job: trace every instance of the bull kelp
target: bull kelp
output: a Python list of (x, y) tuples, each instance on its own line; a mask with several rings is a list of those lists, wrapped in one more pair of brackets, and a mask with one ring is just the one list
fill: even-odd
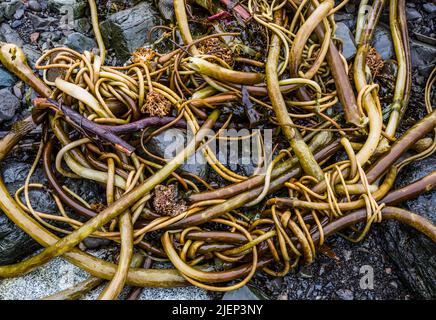
[[(100, 285), (105, 285), (98, 299), (117, 299), (125, 285), (133, 286), (127, 298), (136, 300), (142, 287), (167, 287), (193, 285), (212, 291), (232, 291), (247, 284), (257, 271), (281, 278), (299, 265), (312, 263), (327, 237), (339, 233), (354, 243), (361, 241), (374, 224), (393, 219), (411, 226), (436, 242), (436, 228), (430, 220), (396, 206), (401, 202), (432, 190), (436, 180), (435, 172), (401, 189), (393, 190), (398, 173), (410, 163), (432, 155), (436, 147), (435, 132), (436, 116), (431, 104), (432, 89), (436, 79), (436, 69), (430, 74), (423, 97), (428, 114), (407, 131), (400, 133), (398, 129), (409, 102), (411, 86), (411, 61), (404, 0), (373, 0), (369, 10), (359, 10), (356, 29), (357, 54), (349, 63), (341, 53), (341, 42), (334, 37), (336, 29), (334, 16), (348, 1), (335, 5), (333, 0), (240, 1), (236, 6), (229, 1), (173, 1), (176, 24), (154, 27), (149, 33), (160, 32), (161, 37), (149, 46), (135, 50), (125, 65), (112, 66), (106, 62), (108, 50), (100, 32), (96, 2), (88, 0), (98, 50), (80, 52), (64, 47), (50, 49), (44, 52), (34, 66), (43, 76), (39, 78), (27, 64), (23, 51), (14, 44), (0, 43), (0, 62), (33, 89), (39, 96), (33, 100), (32, 116), (17, 123), (0, 142), (0, 161), (4, 160), (18, 143), (37, 126), (42, 127), (42, 136), (37, 153), (24, 185), (12, 196), (0, 179), (0, 207), (11, 220), (46, 249), (19, 263), (0, 267), (0, 277), (16, 277), (32, 271), (59, 255), (92, 275), (88, 280), (46, 299), (76, 299)], [(380, 16), (388, 5), (391, 32), (395, 50), (397, 69), (392, 100), (386, 111), (382, 107), (376, 78), (380, 61), (376, 61), (371, 41)], [(252, 173), (241, 172), (226, 163), (212, 146), (219, 141), (241, 141), (251, 138), (257, 142), (260, 164)], [(193, 135), (189, 142), (171, 158), (160, 157), (146, 147), (151, 138), (168, 129), (185, 126)], [(109, 239), (120, 251), (114, 263), (91, 256), (77, 247), (86, 237)], [(105, 202), (91, 205), (61, 181), (89, 180), (105, 190)], [(36, 209), (29, 194), (35, 189), (49, 190), (56, 204), (57, 212), (43, 212)], [(195, 154), (200, 154), (214, 173), (209, 178), (181, 170), (181, 166)], [(29, 181), (39, 165), (43, 167), (48, 184)], [(227, 137), (225, 129), (251, 129), (246, 136)], [(169, 269), (152, 268), (155, 261), (167, 261), (174, 267)], [(246, 113), (235, 117), (233, 111), (242, 105)], [(272, 132), (269, 140), (259, 135), (260, 129)], [(198, 29), (199, 16), (210, 28)], [(362, 9), (370, 2), (361, 1)]]

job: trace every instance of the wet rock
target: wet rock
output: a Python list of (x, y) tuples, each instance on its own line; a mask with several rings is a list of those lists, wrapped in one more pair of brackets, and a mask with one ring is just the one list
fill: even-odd
[(414, 8), (409, 7), (407, 8), (406, 9), (406, 16), (408, 21), (415, 22), (420, 22), (422, 19), (422, 15)]
[(14, 76), (3, 68), (0, 68), (0, 89), (13, 86), (17, 80), (15, 76)]
[[(167, 159), (171, 159), (187, 145), (187, 136), (185, 131), (177, 128), (171, 128), (151, 138), (146, 147), (153, 153), (158, 156)], [(208, 165), (200, 150), (197, 153), (188, 158), (180, 168), (180, 170), (195, 174), (204, 179), (207, 179), (208, 169)]]
[(39, 2), (39, 1), (32, 0), (28, 2), (28, 8), (32, 11), (36, 12), (40, 12), (42, 11), (42, 7), (40, 3)]
[(5, 88), (0, 90), (0, 122), (12, 119), (18, 109), (20, 105), (20, 103), (18, 99), (15, 95), (12, 94), (10, 90)]
[(337, 29), (336, 30), (336, 37), (342, 40), (343, 51), (342, 52), (345, 58), (348, 60), (354, 57), (357, 51), (356, 46), (354, 42), (354, 38), (350, 30), (345, 23), (340, 22), (336, 24)]
[(436, 47), (425, 44), (425, 43), (413, 40), (411, 42), (411, 49), (412, 67), (417, 70), (418, 70), (419, 74), (427, 78), (429, 74), (436, 64)]
[(11, 221), (7, 218), (5, 214), (0, 210), (0, 265), (7, 265), (13, 263), (25, 257), (35, 251), (39, 246), (39, 245), (20, 229)]
[(148, 39), (147, 35), (150, 28), (161, 23), (161, 22), (156, 12), (151, 4), (144, 2), (132, 8), (114, 13), (105, 21), (101, 23), (102, 34), (105, 39), (106, 46), (113, 48), (118, 59), (123, 62), (129, 59), (132, 51), (145, 45)]
[(261, 300), (265, 299), (264, 297), (260, 296), (258, 292), (256, 292), (250, 287), (246, 285), (236, 290), (226, 292), (222, 298), (222, 300)]
[(28, 16), (34, 29), (36, 30), (40, 30), (42, 29), (47, 30), (47, 26), (48, 27), (52, 25), (57, 21), (59, 21), (55, 18), (51, 17), (46, 17), (44, 18), (34, 14), (30, 13), (29, 12)]
[(64, 44), (70, 48), (79, 52), (83, 52), (83, 51), (87, 50), (89, 51), (97, 47), (97, 45), (93, 39), (89, 38), (82, 34), (78, 32), (74, 32), (67, 37)]
[(22, 47), (24, 43), (17, 31), (16, 31), (10, 27), (7, 23), (2, 23), (0, 27), (0, 41), (16, 44), (18, 46)]
[(423, 9), (428, 13), (434, 15), (432, 14), (436, 14), (436, 4), (432, 3), (428, 2), (430, 3), (426, 3), (423, 5)]
[[(425, 236), (410, 227), (406, 226), (395, 221), (385, 221), (381, 235), (380, 243), (389, 257), (391, 258), (398, 270), (397, 274), (403, 283), (407, 284), (418, 297), (428, 299), (432, 299), (436, 298), (436, 262), (436, 247), (434, 243)], [(395, 188), (401, 188), (429, 174), (436, 169), (436, 155), (420, 161), (412, 163), (399, 174)], [(415, 199), (407, 201), (401, 205), (404, 208), (427, 218), (434, 223), (436, 223), (436, 212), (433, 207), (436, 202), (436, 192), (432, 192), (421, 195)]]
[(41, 56), (41, 52), (37, 49), (35, 49), (32, 45), (28, 44), (25, 44), (22, 48), (25, 55), (26, 55), (27, 59), (27, 61), (30, 67), (33, 67), (35, 63), (39, 58)]
[(17, 11), (21, 8), (22, 8), (23, 4), (21, 0), (14, 0), (16, 1), (11, 1), (5, 2), (4, 7), (5, 5), (4, 13), (4, 17), (8, 20), (12, 19)]
[(372, 45), (377, 51), (381, 56), (383, 60), (388, 60), (394, 57), (394, 48), (391, 36), (389, 29), (381, 25), (376, 27), (373, 38)]
[(86, 34), (91, 31), (92, 26), (87, 18), (83, 18), (75, 20), (74, 25), (74, 29), (78, 32), (83, 33), (81, 34)]
[(57, 13), (69, 15), (70, 15), (72, 16), (67, 18), (70, 18), (77, 19), (83, 16), (86, 8), (87, 6), (87, 1), (85, 0), (48, 0), (48, 8), (53, 11)]
[(23, 24), (22, 20), (14, 20), (10, 25), (13, 29), (17, 29), (19, 27)]
[(22, 18), (24, 15), (24, 9), (20, 8), (21, 9), (18, 9), (15, 13), (13, 17), (18, 20)]
[(336, 291), (336, 293), (339, 299), (344, 300), (352, 300), (354, 299), (354, 295), (352, 291), (348, 289), (340, 289)]
[(112, 242), (108, 239), (98, 238), (90, 237), (88, 237), (83, 240), (83, 243), (87, 249), (92, 249), (90, 250), (97, 249), (110, 245), (109, 244)]

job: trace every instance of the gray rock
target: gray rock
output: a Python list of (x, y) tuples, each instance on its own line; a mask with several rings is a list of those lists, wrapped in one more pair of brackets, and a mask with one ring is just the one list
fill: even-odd
[(174, 4), (172, 0), (155, 0), (156, 5), (161, 16), (165, 19), (171, 21), (173, 21), (175, 17)]
[(14, 29), (15, 29), (19, 27), (23, 24), (22, 20), (15, 20), (9, 25)]
[[(20, 229), (11, 221), (8, 219), (4, 213), (0, 211), (0, 265), (6, 265), (17, 262), (19, 260), (30, 254), (39, 247), (31, 238)], [(1, 298), (1, 290), (0, 292), (0, 300)]]
[(67, 19), (74, 18), (72, 19), (77, 19), (83, 16), (86, 8), (87, 6), (87, 1), (85, 0), (48, 0), (48, 7), (49, 9), (61, 14), (66, 15), (70, 15)]
[(124, 62), (130, 58), (130, 54), (136, 49), (145, 45), (148, 38), (147, 34), (150, 28), (158, 24), (162, 23), (153, 7), (150, 3), (144, 2), (132, 8), (115, 13), (100, 25), (105, 42), (107, 46), (113, 48), (117, 57), (120, 61)]
[(422, 20), (422, 16), (415, 8), (411, 8), (409, 6), (406, 10), (406, 14), (408, 22), (409, 21), (415, 22), (419, 22)]
[(37, 49), (35, 49), (32, 45), (28, 44), (25, 44), (22, 48), (27, 58), (27, 61), (30, 67), (33, 67), (35, 63), (39, 58), (41, 56), (41, 52)]
[(22, 1), (20, 0), (13, 0), (15, 1), (10, 1), (5, 3), (4, 16), (7, 20), (12, 19), (15, 14), (23, 5)]
[(1, 24), (4, 20), (5, 8), (5, 6), (6, 8), (5, 3), (0, 3), (0, 22)]
[[(418, 297), (428, 299), (436, 299), (436, 246), (430, 239), (412, 228), (399, 223), (395, 221), (386, 221), (380, 233), (381, 237), (380, 243), (389, 257), (391, 258), (398, 270), (398, 275), (404, 283), (408, 285)], [(418, 162), (414, 162), (399, 173), (395, 189), (403, 187), (429, 174), (436, 169), (436, 156), (433, 156)], [(407, 201), (401, 205), (404, 208), (427, 218), (434, 223), (436, 223), (436, 212), (435, 208), (436, 198), (436, 192), (432, 191), (421, 195), (415, 199)]]
[(391, 36), (389, 29), (381, 25), (376, 27), (373, 38), (372, 45), (379, 53), (384, 61), (393, 58), (394, 56), (394, 48)]
[(236, 290), (226, 292), (222, 298), (222, 300), (263, 300), (266, 298), (265, 297), (261, 295), (258, 291), (246, 285)]
[(339, 299), (344, 300), (352, 300), (354, 299), (354, 295), (352, 291), (348, 289), (340, 289), (336, 291), (336, 293)]
[(17, 80), (16, 77), (4, 69), (2, 68), (0, 68), (0, 89), (13, 86)]
[(423, 4), (423, 8), (427, 13), (432, 14), (436, 14), (436, 4), (430, 2)]
[(70, 48), (80, 52), (87, 50), (89, 51), (97, 47), (97, 45), (93, 39), (89, 38), (82, 34), (78, 32), (74, 32), (67, 37), (64, 44)]
[(0, 122), (12, 119), (20, 105), (20, 102), (17, 97), (10, 92), (10, 90), (5, 88), (0, 90)]
[[(3, 279), (0, 283), (0, 300), (33, 300), (45, 297), (74, 286), (90, 277), (88, 273), (73, 265), (62, 258), (58, 257), (28, 274), (20, 277), (8, 279)], [(206, 291), (193, 286), (188, 287), (164, 288), (144, 288), (139, 297), (139, 300), (210, 300)], [(112, 261), (115, 253), (113, 249), (90, 250), (86, 252), (101, 259)], [(101, 286), (82, 297), (85, 300), (95, 300), (105, 286)], [(120, 295), (120, 299), (124, 299), (128, 293), (129, 289), (127, 285)], [(160, 268), (162, 266), (155, 266)]]
[(42, 11), (42, 7), (40, 3), (39, 2), (39, 1), (32, 0), (28, 2), (28, 8), (33, 11), (36, 12), (40, 12)]
[(89, 33), (91, 31), (92, 27), (91, 22), (90, 24), (89, 19), (85, 18), (81, 18), (74, 21), (74, 27), (75, 31), (85, 34)]
[(91, 249), (98, 249), (109, 245), (112, 242), (108, 239), (98, 238), (92, 237), (88, 237), (83, 240), (83, 244), (84, 244), (86, 248)]
[(2, 23), (0, 27), (0, 41), (16, 44), (18, 46), (22, 47), (24, 43), (19, 34), (6, 23)]
[[(167, 159), (171, 159), (186, 146), (187, 140), (187, 136), (185, 131), (177, 128), (171, 128), (151, 138), (146, 147), (153, 153), (158, 156)], [(200, 150), (197, 153), (188, 158), (180, 168), (180, 170), (195, 174), (204, 179), (207, 177), (208, 171), (208, 165)]]
[(436, 64), (436, 47), (415, 40), (411, 40), (411, 48), (412, 68), (417, 69), (422, 76), (427, 77)]
[(21, 8), (19, 9), (18, 9), (15, 13), (13, 17), (18, 20), (22, 18), (24, 15), (24, 10), (25, 9)]
[(336, 37), (342, 40), (343, 46), (343, 52), (344, 57), (348, 60), (354, 57), (357, 51), (356, 46), (354, 42), (354, 38), (350, 30), (345, 23), (340, 22), (335, 25), (337, 26), (336, 33)]
[(39, 16), (32, 13), (28, 13), (28, 17), (30, 20), (34, 29), (36, 30), (40, 30), (42, 29), (47, 30), (47, 26), (48, 27), (54, 24), (54, 23), (59, 20), (53, 17), (46, 17), (44, 18)]

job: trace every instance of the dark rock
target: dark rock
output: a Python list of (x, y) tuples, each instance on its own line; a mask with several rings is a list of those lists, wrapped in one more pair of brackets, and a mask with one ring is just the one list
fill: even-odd
[(409, 6), (406, 10), (406, 14), (407, 18), (408, 21), (417, 22), (421, 21), (422, 20), (422, 16), (415, 8), (411, 8)]
[(15, 20), (10, 24), (13, 29), (15, 29), (19, 27), (23, 24), (22, 20)]
[(48, 0), (48, 8), (53, 11), (68, 16), (67, 19), (77, 19), (83, 16), (87, 5), (87, 0)]
[(21, 8), (17, 10), (14, 15), (14, 19), (18, 19), (17, 20), (21, 19), (24, 15), (24, 9)]
[(0, 90), (0, 122), (12, 119), (20, 105), (20, 102), (17, 97), (10, 92), (10, 90), (5, 88)]
[(32, 253), (39, 248), (39, 245), (25, 233), (20, 229), (11, 221), (7, 218), (5, 214), (0, 210), (0, 265), (6, 265), (14, 263)]
[(98, 249), (105, 246), (109, 245), (112, 242), (108, 239), (98, 238), (92, 237), (88, 237), (83, 240), (83, 243), (87, 249)]
[(148, 37), (148, 31), (154, 26), (162, 23), (153, 7), (150, 3), (144, 2), (132, 8), (114, 13), (105, 21), (100, 24), (104, 39), (107, 46), (113, 48), (115, 53), (120, 61), (124, 62), (130, 58), (131, 52), (147, 43)]
[(1, 24), (4, 20), (5, 7), (5, 3), (0, 3), (0, 22)]
[(40, 3), (39, 2), (39, 1), (32, 0), (28, 2), (28, 8), (33, 11), (36, 12), (40, 12), (42, 11), (42, 7)]
[(18, 46), (22, 47), (24, 43), (19, 34), (6, 23), (2, 23), (0, 27), (0, 41), (16, 44)]
[(415, 40), (411, 40), (411, 49), (412, 67), (418, 70), (421, 75), (427, 78), (429, 74), (436, 64), (436, 47), (428, 45), (424, 43)]
[(56, 18), (52, 17), (48, 17), (44, 18), (34, 14), (30, 13), (28, 13), (28, 17), (30, 20), (32, 25), (35, 30), (40, 30), (42, 29), (47, 30), (47, 26), (48, 27), (52, 25), (57, 21), (58, 21)]
[(70, 48), (79, 52), (82, 52), (86, 50), (90, 51), (91, 50), (97, 47), (97, 45), (93, 39), (89, 38), (82, 34), (77, 32), (74, 32), (67, 37), (64, 44)]
[(348, 289), (340, 289), (336, 291), (336, 293), (339, 299), (344, 300), (352, 300), (354, 299), (354, 295), (352, 291)]
[[(185, 131), (177, 128), (171, 128), (151, 138), (147, 144), (147, 148), (153, 153), (160, 157), (167, 159), (171, 159), (186, 146), (187, 140), (187, 136)], [(207, 177), (208, 171), (208, 165), (200, 150), (197, 153), (188, 158), (180, 168), (180, 170), (195, 174), (204, 179)]]
[(161, 16), (165, 19), (171, 21), (173, 21), (175, 17), (174, 4), (172, 0), (158, 0), (154, 2), (157, 4), (156, 5)]
[(350, 30), (354, 30), (355, 28), (355, 15), (342, 12), (339, 12), (334, 15), (336, 23), (337, 22), (341, 22), (345, 24)]
[(74, 29), (78, 32), (85, 34), (89, 33), (91, 31), (92, 27), (91, 22), (90, 24), (89, 19), (85, 18), (81, 18), (74, 21)]
[(372, 45), (378, 52), (381, 56), (383, 60), (388, 60), (394, 57), (394, 53), (395, 53), (393, 44), (390, 32), (390, 30), (381, 25), (376, 27), (373, 38)]
[(9, 20), (12, 19), (16, 12), (21, 8), (22, 8), (23, 4), (21, 0), (17, 0), (13, 1), (7, 2), (5, 4), (4, 14), (4, 17)]
[(336, 37), (342, 40), (343, 50), (342, 52), (345, 58), (348, 60), (354, 57), (357, 51), (356, 46), (354, 42), (354, 38), (350, 30), (345, 23), (340, 22), (336, 24), (337, 29), (336, 30)]
[(246, 285), (236, 290), (226, 292), (222, 298), (222, 300), (263, 300), (266, 298), (262, 296), (261, 296), (257, 290), (256, 291), (252, 288)]
[[(394, 263), (398, 270), (397, 274), (403, 282), (409, 286), (418, 297), (429, 299), (436, 299), (436, 266), (436, 246), (430, 239), (412, 228), (394, 221), (387, 221), (380, 232), (381, 238), (380, 243)], [(401, 188), (429, 174), (436, 169), (436, 156), (433, 156), (411, 164), (399, 173), (395, 188)], [(415, 199), (407, 201), (401, 205), (404, 208), (427, 218), (434, 223), (436, 223), (436, 213), (434, 206), (436, 202), (436, 192), (433, 191), (429, 193), (421, 195)]]
[(4, 69), (2, 68), (0, 68), (0, 89), (13, 86), (17, 80), (16, 77)]
[(25, 44), (22, 48), (27, 58), (27, 63), (28, 61), (29, 66), (33, 67), (35, 63), (39, 58), (41, 56), (41, 52), (37, 49), (35, 49), (32, 45), (28, 44)]
[(423, 8), (427, 13), (432, 14), (436, 14), (436, 4), (432, 3), (428, 2), (430, 3), (425, 3), (423, 6)]

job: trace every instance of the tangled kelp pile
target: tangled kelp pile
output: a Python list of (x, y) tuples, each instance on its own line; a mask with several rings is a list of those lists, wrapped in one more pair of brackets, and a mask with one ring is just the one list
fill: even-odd
[[(246, 284), (258, 269), (272, 276), (284, 276), (293, 267), (313, 261), (317, 248), (331, 234), (340, 232), (352, 241), (360, 241), (374, 222), (390, 219), (399, 220), (421, 231), (435, 241), (435, 226), (425, 218), (392, 206), (433, 188), (435, 173), (399, 190), (391, 191), (398, 171), (411, 162), (432, 155), (435, 147), (434, 139), (425, 137), (434, 131), (435, 117), (429, 100), (436, 73), (430, 76), (424, 97), (429, 114), (401, 136), (396, 133), (410, 95), (410, 59), (404, 1), (390, 0), (390, 18), (398, 68), (392, 104), (382, 111), (374, 78), (382, 63), (370, 45), (373, 32), (386, 1), (374, 1), (368, 16), (361, 9), (357, 27), (358, 52), (350, 67), (337, 48), (341, 45), (333, 36), (335, 30), (334, 15), (347, 1), (334, 8), (334, 1), (285, 1), (281, 2), (251, 1), (234, 7), (234, 19), (259, 32), (258, 38), (269, 44), (264, 52), (253, 50), (242, 34), (223, 21), (231, 15), (208, 3), (195, 2), (210, 11), (209, 21), (214, 27), (214, 32), (193, 37), (185, 3), (177, 0), (173, 4), (178, 27), (158, 27), (169, 32), (156, 42), (156, 48), (139, 49), (132, 54), (131, 63), (123, 67), (105, 66), (106, 49), (99, 31), (95, 3), (89, 0), (99, 55), (89, 52), (79, 53), (67, 48), (58, 48), (46, 51), (37, 62), (35, 68), (43, 71), (43, 80), (38, 79), (27, 66), (21, 49), (9, 44), (1, 44), (1, 63), (36, 90), (42, 98), (35, 99), (32, 117), (16, 125), (1, 143), (2, 159), (31, 130), (41, 123), (44, 135), (37, 156), (25, 184), (12, 199), (2, 183), (0, 190), (1, 207), (10, 219), (47, 248), (39, 254), (15, 265), (0, 267), (1, 277), (13, 277), (30, 271), (59, 254), (93, 275), (89, 281), (53, 297), (72, 298), (108, 280), (100, 299), (116, 298), (125, 284), (137, 286), (175, 286), (189, 283), (214, 291), (233, 290)], [(243, 126), (278, 129), (273, 139), (276, 152), (265, 173), (245, 177), (222, 164), (209, 146), (214, 139), (226, 139), (221, 134), (227, 126), (241, 127), (222, 112), (222, 107), (242, 104), (252, 107)], [(167, 161), (152, 154), (145, 146), (146, 140), (171, 126), (187, 126), (197, 135), (175, 158)], [(33, 208), (29, 195), (30, 189), (43, 189), (48, 187), (29, 180), (41, 159), (59, 213), (39, 212)], [(106, 238), (120, 244), (120, 253), (116, 264), (97, 259), (75, 248), (87, 236)], [(106, 203), (89, 204), (57, 180), (59, 176), (96, 181), (106, 188)], [(220, 188), (196, 175), (175, 171), (201, 146), (201, 153), (211, 167), (228, 184)], [(168, 260), (175, 266), (174, 270), (151, 269), (152, 261)], [(158, 44), (167, 41), (175, 50), (158, 53)], [(174, 35), (178, 30), (184, 43), (178, 44)], [(178, 188), (184, 192), (183, 199), (176, 195)], [(211, 128), (219, 128), (213, 136), (209, 135)], [(363, 10), (368, 1), (362, 1)]]

